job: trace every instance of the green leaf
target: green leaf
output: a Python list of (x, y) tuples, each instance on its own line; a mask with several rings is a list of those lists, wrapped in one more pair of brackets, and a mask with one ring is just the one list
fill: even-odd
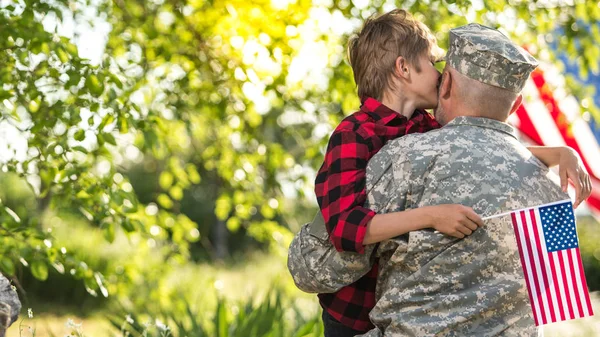
[(71, 148), (72, 150), (77, 151), (84, 153), (88, 153), (87, 149), (83, 148), (85, 147), (79, 146), (75, 146)]
[(183, 191), (181, 187), (179, 186), (173, 186), (169, 191), (169, 195), (175, 200), (181, 200), (183, 197)]
[(162, 189), (165, 190), (169, 189), (172, 186), (173, 182), (173, 176), (171, 172), (167, 171), (163, 171), (160, 175), (159, 180), (159, 184)]
[(44, 261), (40, 260), (35, 260), (31, 263), (30, 267), (32, 274), (35, 278), (39, 280), (44, 281), (47, 279), (48, 275), (48, 267), (46, 263)]
[(196, 169), (195, 165), (191, 164), (187, 164), (189, 165), (186, 165), (186, 170), (190, 181), (194, 184), (199, 184), (201, 180), (201, 178), (199, 174), (197, 169)]
[(78, 57), (78, 50), (76, 45), (72, 43), (68, 42), (65, 45), (66, 49), (69, 54), (74, 57)]
[(105, 140), (105, 139), (102, 133), (98, 133), (96, 136), (97, 141), (99, 146), (104, 146)]
[(110, 124), (114, 121), (114, 117), (112, 114), (108, 114), (104, 116), (101, 122), (98, 127), (101, 131), (105, 127)]
[(112, 80), (117, 86), (120, 90), (121, 89), (123, 88), (123, 84), (117, 76), (111, 73), (110, 72), (109, 76)]
[(165, 194), (160, 194), (157, 199), (157, 202), (163, 207), (167, 209), (170, 209), (173, 205), (173, 203), (171, 199)]
[(237, 232), (239, 229), (241, 225), (241, 222), (239, 218), (236, 217), (232, 217), (228, 219), (226, 225), (229, 231), (230, 231), (233, 233)]
[(104, 133), (103, 136), (105, 141), (110, 144), (116, 146), (116, 140), (114, 136), (110, 133)]
[(109, 243), (113, 243), (115, 239), (115, 226), (111, 223), (105, 223), (104, 226), (104, 237)]
[(29, 102), (28, 109), (30, 112), (35, 114), (36, 113), (39, 111), (40, 105), (39, 99), (35, 99), (37, 100), (32, 100)]
[(135, 228), (132, 222), (129, 218), (125, 218), (121, 223), (122, 228), (127, 232), (130, 233), (135, 231)]
[(85, 130), (79, 129), (81, 130), (76, 131), (74, 135), (74, 139), (78, 141), (83, 141), (85, 138)]
[(232, 209), (231, 199), (229, 197), (225, 196), (221, 196), (216, 200), (215, 214), (217, 217), (217, 219), (222, 221), (228, 218), (229, 215)]
[(10, 258), (6, 256), (2, 256), (0, 259), (0, 266), (2, 270), (3, 271), (7, 274), (10, 275), (14, 275), (15, 271), (15, 267), (14, 262)]
[(70, 55), (61, 48), (59, 48), (56, 50), (56, 54), (62, 63), (67, 63), (70, 59)]
[(119, 116), (118, 121), (119, 128), (119, 132), (122, 134), (124, 134), (128, 132), (128, 123), (126, 118), (121, 116)]
[(98, 97), (103, 93), (104, 89), (99, 79), (96, 75), (92, 74), (86, 78), (85, 84), (88, 89), (93, 96)]

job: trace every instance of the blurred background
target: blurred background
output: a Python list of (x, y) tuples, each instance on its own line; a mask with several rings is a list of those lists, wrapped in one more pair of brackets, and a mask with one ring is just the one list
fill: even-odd
[[(359, 103), (345, 50), (347, 38), (371, 14), (404, 7), (429, 26), (445, 49), (449, 29), (474, 21), (500, 29), (543, 62), (528, 84), (524, 106), (510, 119), (526, 144), (569, 145), (577, 149), (594, 178), (595, 190), (588, 203), (578, 210), (578, 232), (590, 291), (600, 290), (600, 233), (594, 215), (600, 214), (599, 97), (596, 93), (600, 56), (600, 3), (575, 0), (502, 1), (264, 0), (251, 1), (171, 0), (0, 0), (0, 271), (12, 280), (23, 301), (22, 319), (8, 330), (8, 336), (184, 336), (321, 336), (317, 297), (297, 291), (286, 269), (286, 252), (292, 237), (318, 211), (312, 190), (315, 172), (321, 164), (328, 135), (342, 118), (358, 109)], [(546, 326), (547, 336), (600, 336), (600, 319), (591, 318)], [(600, 312), (598, 296), (593, 293), (596, 312)]]

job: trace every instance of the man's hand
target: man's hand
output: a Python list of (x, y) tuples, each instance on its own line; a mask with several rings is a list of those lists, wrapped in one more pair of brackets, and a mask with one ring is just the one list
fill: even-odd
[(472, 234), (477, 228), (483, 226), (483, 221), (480, 216), (475, 213), (472, 208), (457, 204), (447, 204), (441, 205), (423, 207), (428, 215), (430, 227), (431, 227), (444, 234), (459, 238), (463, 238), (468, 235)]
[(570, 147), (563, 147), (560, 152), (559, 167), (559, 173), (561, 184), (563, 191), (567, 191), (568, 184), (569, 180), (574, 186), (576, 193), (576, 199), (574, 204), (574, 208), (577, 208), (579, 204), (589, 197), (591, 193), (592, 187), (591, 181), (588, 173), (578, 153)]

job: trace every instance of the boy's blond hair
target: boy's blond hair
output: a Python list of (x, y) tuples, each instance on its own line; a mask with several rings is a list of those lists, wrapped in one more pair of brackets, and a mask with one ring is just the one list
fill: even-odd
[(436, 39), (427, 26), (415, 19), (406, 10), (396, 9), (380, 16), (368, 18), (360, 31), (349, 39), (348, 48), (348, 55), (353, 71), (356, 84), (358, 88), (358, 94), (361, 100), (367, 97), (371, 97), (381, 101), (385, 90), (391, 87), (391, 79), (394, 73), (396, 59), (401, 56), (419, 72), (421, 71), (418, 60), (424, 54), (436, 59), (442, 57), (443, 52), (437, 45)]

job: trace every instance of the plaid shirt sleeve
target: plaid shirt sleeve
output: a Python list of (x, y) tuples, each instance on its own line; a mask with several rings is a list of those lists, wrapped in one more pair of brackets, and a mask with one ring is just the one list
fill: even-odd
[(315, 183), (315, 193), (332, 242), (336, 250), (353, 252), (364, 253), (363, 239), (366, 233), (366, 227), (369, 221), (375, 216), (375, 212), (362, 206), (366, 200), (366, 168), (370, 155), (370, 150), (367, 137), (362, 136), (355, 130), (340, 130), (334, 132), (330, 139), (323, 164), (317, 175)]

